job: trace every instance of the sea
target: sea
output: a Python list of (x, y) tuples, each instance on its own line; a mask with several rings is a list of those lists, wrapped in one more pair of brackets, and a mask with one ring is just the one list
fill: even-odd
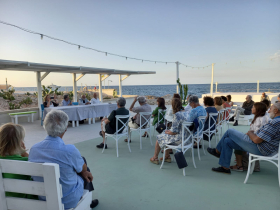
[[(176, 92), (176, 85), (130, 85), (128, 86), (122, 86), (122, 95), (151, 95), (160, 97), (168, 94), (172, 94)], [(226, 84), (218, 84), (217, 92), (257, 92), (257, 83), (228, 83)], [(195, 94), (200, 98), (202, 94), (206, 94), (210, 92), (210, 84), (188, 84), (188, 94)], [(273, 83), (259, 83), (259, 92), (280, 92), (280, 82)], [(32, 92), (37, 91), (37, 87), (15, 87), (16, 92)], [(57, 90), (61, 91), (72, 91), (74, 87), (70, 86), (63, 86)], [(103, 89), (114, 89), (119, 90), (119, 86), (103, 86)], [(213, 88), (213, 92), (216, 92), (216, 85), (214, 84)], [(82, 86), (77, 86), (78, 90), (82, 89)], [(89, 88), (94, 88), (94, 86), (86, 86)], [(99, 89), (98, 85), (96, 88)], [(60, 84), (55, 84), (58, 85)]]

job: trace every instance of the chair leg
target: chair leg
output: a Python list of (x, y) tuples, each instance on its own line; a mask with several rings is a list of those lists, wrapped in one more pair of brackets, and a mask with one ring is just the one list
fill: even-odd
[(152, 147), (153, 145), (152, 140), (151, 137), (150, 133), (151, 135), (151, 131), (150, 129), (149, 134), (151, 145)]
[(191, 149), (192, 154), (192, 158), (194, 167), (195, 169), (196, 167), (194, 156), (194, 153), (193, 144), (192, 147), (192, 151)]
[[(250, 174), (254, 174), (253, 173), (255, 166), (255, 162), (257, 161), (253, 161), (251, 167)], [(253, 158), (252, 157), (252, 159), (253, 159)]]
[[(205, 155), (206, 155), (204, 147), (204, 141), (202, 136), (202, 139), (199, 141), (202, 141), (202, 148)], [(209, 140), (209, 142), (210, 142), (210, 141)]]
[(139, 134), (140, 134), (140, 149), (142, 149), (142, 135), (141, 130)]
[(196, 143), (197, 141), (197, 148), (199, 160), (201, 160), (200, 157), (200, 152), (199, 145), (199, 141), (197, 139)]
[(116, 140), (116, 149), (117, 157), (119, 157), (118, 148), (118, 140)]
[(249, 161), (247, 173), (244, 183), (245, 185), (247, 182), (250, 174), (251, 166), (251, 155), (249, 155)]
[(183, 168), (183, 176), (185, 176), (185, 168)]
[(105, 137), (104, 148), (103, 146), (102, 154), (104, 152), (107, 140), (107, 137)]
[[(209, 131), (209, 136), (208, 137), (209, 143), (208, 141), (209, 145), (209, 148), (211, 148), (211, 142), (210, 141), (211, 133)], [(203, 141), (204, 143), (204, 138)]]
[(128, 148), (131, 153), (131, 151), (130, 145), (129, 141), (130, 143), (129, 133), (127, 138), (128, 140)]
[(160, 167), (161, 170), (163, 166), (165, 161), (165, 155), (166, 149), (164, 148), (163, 158), (162, 163)]

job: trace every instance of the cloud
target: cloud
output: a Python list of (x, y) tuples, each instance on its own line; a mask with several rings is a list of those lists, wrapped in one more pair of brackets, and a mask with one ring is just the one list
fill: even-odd
[(280, 50), (277, 51), (277, 52), (272, 55), (271, 55), (269, 59), (272, 61), (280, 61)]

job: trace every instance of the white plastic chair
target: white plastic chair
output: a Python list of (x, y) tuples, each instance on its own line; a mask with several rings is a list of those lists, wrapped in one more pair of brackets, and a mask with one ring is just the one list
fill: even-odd
[(165, 110), (159, 109), (158, 110), (158, 120), (156, 124), (154, 125), (154, 129), (153, 136), (154, 136), (156, 128), (159, 124), (164, 123), (165, 117), (164, 119), (165, 115)]
[(223, 121), (225, 109), (220, 109), (222, 110), (218, 111), (218, 115), (216, 127), (216, 134), (217, 132), (218, 130), (219, 140), (220, 140), (222, 135), (223, 125)]
[(143, 132), (147, 132), (149, 136), (152, 147), (153, 146), (151, 138), (151, 120), (152, 112), (139, 112), (140, 118), (140, 125), (137, 129), (128, 127), (129, 131), (130, 138), (129, 136), (128, 142), (131, 138), (131, 134), (133, 131), (137, 131), (139, 133), (140, 139), (140, 149), (142, 149), (142, 134)]
[(204, 125), (206, 117), (207, 116), (200, 116), (199, 118), (198, 116), (199, 128), (198, 126), (196, 134), (193, 134), (193, 141), (197, 143), (197, 147), (199, 160), (200, 160), (200, 156), (199, 145), (200, 141), (202, 141), (202, 146), (204, 154), (206, 155), (204, 147), (203, 135)]
[[(184, 155), (186, 151), (190, 149), (192, 149), (192, 158), (194, 167), (196, 168), (196, 166), (194, 158), (194, 151), (193, 147), (194, 143), (194, 139), (192, 137), (192, 133), (189, 129), (189, 127), (194, 123), (190, 122), (184, 122), (182, 125), (182, 141), (178, 144), (176, 146), (176, 141), (175, 144), (170, 144), (165, 146), (164, 149), (162, 164), (161, 164), (160, 168), (161, 170), (164, 164), (165, 158), (165, 154), (166, 150), (170, 149), (175, 150), (179, 152), (183, 152)], [(186, 131), (188, 134), (188, 136), (185, 140), (184, 135)], [(185, 168), (183, 168), (183, 174), (185, 177)], [(189, 144), (186, 143), (190, 140), (193, 141)]]
[[(211, 147), (211, 136), (215, 134), (216, 144), (217, 146), (217, 136), (216, 127), (217, 121), (215, 120), (218, 118), (218, 113), (209, 113), (208, 118), (209, 118), (209, 122), (207, 123), (209, 123), (208, 128), (207, 130), (203, 131), (203, 134), (207, 136), (208, 138), (209, 144), (210, 149)], [(214, 122), (211, 126), (211, 121)], [(214, 118), (216, 117), (216, 119)], [(211, 130), (212, 129), (214, 130)]]
[[(107, 137), (109, 137), (113, 138), (116, 142), (116, 147), (117, 157), (119, 157), (118, 150), (118, 141), (121, 137), (126, 136), (127, 136), (128, 142), (128, 148), (131, 153), (130, 145), (129, 142), (130, 142), (128, 130), (128, 124), (130, 115), (117, 115), (115, 116), (116, 120), (116, 132), (113, 134), (109, 134), (105, 132), (105, 139), (104, 146), (102, 152), (102, 153), (104, 152), (107, 140)], [(120, 121), (122, 125), (122, 127), (120, 128), (118, 128), (118, 125)], [(125, 123), (120, 119), (127, 119), (126, 123)], [(120, 134), (119, 132), (122, 130), (122, 131)]]
[[(248, 180), (250, 174), (252, 174), (254, 170), (255, 166), (255, 161), (259, 160), (271, 162), (273, 164), (278, 168), (278, 174), (279, 188), (280, 186), (280, 142), (279, 145), (278, 153), (271, 157), (267, 156), (261, 156), (249, 153), (249, 162), (248, 166), (247, 175), (245, 179), (244, 184), (246, 184)], [(278, 163), (274, 162), (277, 161), (278, 161)]]
[(232, 110), (232, 107), (226, 107), (226, 109), (224, 109), (224, 115), (223, 124), (227, 124), (227, 129), (229, 129), (229, 124), (230, 114)]

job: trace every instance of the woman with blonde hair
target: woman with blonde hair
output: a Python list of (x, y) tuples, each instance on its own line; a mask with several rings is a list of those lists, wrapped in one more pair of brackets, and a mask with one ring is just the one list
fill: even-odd
[[(2, 125), (0, 128), (0, 159), (4, 159), (22, 161), (28, 161), (28, 154), (25, 147), (24, 141), (25, 133), (24, 129), (21, 125), (10, 123), (9, 123)], [(15, 179), (30, 180), (31, 180), (31, 177), (26, 175), (14, 174), (4, 173), (2, 174), (3, 178)], [(34, 195), (23, 194), (23, 193), (6, 192), (6, 196), (12, 197), (27, 198), (34, 199), (38, 199), (38, 197)]]

